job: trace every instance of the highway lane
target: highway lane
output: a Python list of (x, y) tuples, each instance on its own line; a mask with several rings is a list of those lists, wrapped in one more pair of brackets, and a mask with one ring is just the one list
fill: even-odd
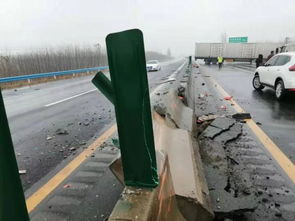
[[(80, 151), (86, 147), (108, 127), (115, 121), (113, 105), (90, 83), (93, 76), (82, 77), (36, 85), (15, 90), (7, 90), (3, 92), (8, 118), (16, 153), (19, 169), (23, 169), (27, 170), (27, 174), (21, 176), (23, 183), (24, 189), (27, 189), (47, 174), (62, 162), (65, 163)], [(161, 71), (148, 73), (149, 82), (151, 91), (165, 77), (173, 73), (181, 64), (184, 60), (173, 60), (175, 61), (163, 62)]]
[(221, 71), (218, 71), (217, 66), (202, 66), (201, 68), (204, 74), (212, 75), (217, 81), (241, 106), (244, 110), (250, 113), (255, 121), (261, 123), (260, 127), (265, 131), (268, 136), (274, 141), (293, 163), (295, 163), (295, 141), (294, 137), (295, 125), (295, 101), (294, 103), (295, 94), (290, 94), (285, 101), (280, 102), (276, 100), (273, 89), (266, 88), (260, 93), (254, 90), (252, 86), (252, 80), (255, 67), (246, 63), (225, 64)]

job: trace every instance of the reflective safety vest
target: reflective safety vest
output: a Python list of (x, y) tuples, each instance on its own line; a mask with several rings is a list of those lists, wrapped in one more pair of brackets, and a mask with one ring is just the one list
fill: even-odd
[(219, 56), (218, 59), (217, 57), (218, 63), (222, 63), (223, 61), (223, 57)]

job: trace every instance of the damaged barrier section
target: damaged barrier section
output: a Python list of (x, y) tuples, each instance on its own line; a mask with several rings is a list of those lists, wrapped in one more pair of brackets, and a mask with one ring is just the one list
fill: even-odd
[[(142, 188), (126, 187), (121, 197), (108, 220), (207, 220), (213, 220), (213, 214), (209, 197), (209, 193), (203, 171), (198, 150), (198, 144), (192, 136), (194, 116), (192, 109), (185, 106), (181, 97), (178, 92), (179, 85), (187, 76), (183, 69), (176, 73), (174, 82), (166, 82), (161, 85), (152, 93), (153, 127), (158, 168), (159, 180), (159, 186), (154, 189), (146, 189)], [(120, 161), (119, 159), (113, 163), (111, 167), (116, 176), (122, 178), (122, 172), (120, 172)]]
[(150, 105), (144, 54), (143, 37), (139, 30), (131, 30), (112, 34), (107, 37), (107, 45), (110, 68), (111, 82), (99, 72), (92, 82), (115, 104), (119, 139), (119, 143), (121, 155), (111, 164), (111, 168), (116, 177), (126, 186), (108, 220), (200, 220), (208, 221), (213, 220), (214, 216), (209, 197), (209, 193), (203, 172), (197, 142), (192, 136), (194, 117), (193, 110), (184, 105), (183, 98), (178, 89), (181, 82), (186, 82), (191, 72), (191, 65), (186, 62), (167, 79), (162, 82), (152, 94), (152, 108)]
[(232, 97), (223, 97), (221, 93), (217, 90), (216, 84), (211, 80), (212, 76), (208, 75), (205, 68), (192, 68), (192, 73), (185, 89), (185, 100), (189, 107), (193, 109), (196, 119), (195, 123), (197, 126), (194, 135), (199, 142), (199, 148), (215, 216), (215, 220), (259, 220), (263, 221), (268, 220), (295, 220), (295, 205), (294, 184), (285, 176), (269, 154), (262, 146), (245, 122), (252, 117), (250, 113), (236, 113), (232, 107), (236, 104), (227, 101)]

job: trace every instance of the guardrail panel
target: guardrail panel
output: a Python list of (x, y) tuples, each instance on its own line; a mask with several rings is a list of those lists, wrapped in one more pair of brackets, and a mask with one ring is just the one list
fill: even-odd
[(89, 71), (98, 71), (108, 69), (108, 66), (102, 66), (100, 67), (96, 67), (80, 69), (72, 70), (61, 71), (44, 73), (40, 73), (28, 75), (15, 76), (11, 77), (0, 78), (0, 83), (4, 83), (17, 81), (34, 79), (41, 78), (58, 76), (74, 74), (79, 73), (83, 73)]

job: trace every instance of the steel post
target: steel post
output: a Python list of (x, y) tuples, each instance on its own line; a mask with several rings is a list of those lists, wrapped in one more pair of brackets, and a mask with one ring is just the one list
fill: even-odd
[(135, 29), (108, 35), (106, 39), (109, 67), (111, 78), (111, 83), (112, 87), (103, 85), (109, 85), (104, 81), (102, 76), (97, 76), (96, 82), (104, 94), (108, 94), (106, 88), (113, 88), (113, 101), (115, 108), (118, 131), (124, 176), (124, 181), (127, 186), (148, 187), (156, 187), (158, 184), (158, 178), (154, 142), (148, 84), (143, 36), (142, 31)]

